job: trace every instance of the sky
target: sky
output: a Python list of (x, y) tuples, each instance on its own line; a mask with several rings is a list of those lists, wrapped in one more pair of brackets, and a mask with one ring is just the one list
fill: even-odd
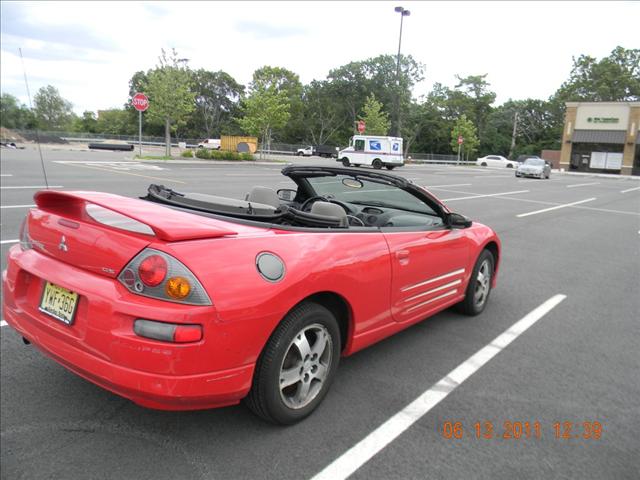
[(223, 70), (247, 86), (254, 71), (264, 65), (284, 67), (298, 74), (302, 83), (325, 79), (331, 69), (384, 54), (397, 54), (400, 18), (393, 8), (401, 5), (412, 13), (404, 18), (401, 51), (425, 66), (425, 78), (412, 91), (415, 98), (428, 94), (435, 81), (454, 88), (456, 76), (486, 74), (491, 90), (497, 93), (497, 105), (509, 99), (548, 98), (569, 77), (573, 58), (585, 53), (600, 59), (617, 47), (640, 48), (640, 2), (588, 1), (509, 2), (350, 1), (122, 2), (19, 2), (2, 0), (0, 4), (0, 90), (28, 104), (23, 69), (18, 51), (21, 47), (31, 94), (49, 84), (58, 88), (62, 96), (72, 102), (75, 113), (122, 107), (128, 97), (128, 82), (135, 72), (156, 67), (161, 48), (176, 49), (180, 58), (188, 58), (191, 69)]

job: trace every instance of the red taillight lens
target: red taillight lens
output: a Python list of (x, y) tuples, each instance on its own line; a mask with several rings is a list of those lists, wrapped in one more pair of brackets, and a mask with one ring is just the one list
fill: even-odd
[(138, 267), (138, 274), (141, 281), (148, 286), (157, 286), (165, 279), (167, 272), (167, 263), (164, 258), (159, 255), (151, 255), (143, 260)]
[(202, 328), (198, 325), (189, 325), (187, 326), (177, 325), (174, 334), (174, 342), (180, 343), (195, 342), (201, 340), (202, 336)]

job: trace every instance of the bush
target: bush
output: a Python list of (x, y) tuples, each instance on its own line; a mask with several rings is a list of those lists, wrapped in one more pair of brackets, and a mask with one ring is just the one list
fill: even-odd
[(181, 153), (181, 157), (189, 158), (193, 158), (193, 154), (192, 150), (186, 150)]
[(197, 158), (211, 160), (245, 161), (253, 161), (254, 159), (253, 155), (249, 153), (244, 153), (232, 152), (217, 150), (210, 150), (201, 148), (196, 150), (195, 155)]

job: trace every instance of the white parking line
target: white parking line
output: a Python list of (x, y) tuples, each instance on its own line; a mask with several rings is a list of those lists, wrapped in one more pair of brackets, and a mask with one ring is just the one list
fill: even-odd
[(44, 185), (40, 185), (36, 186), (6, 186), (0, 187), (5, 190), (12, 189), (37, 189), (56, 188), (63, 188), (63, 186), (61, 185), (49, 185), (48, 187)]
[(0, 174), (0, 177), (11, 177), (14, 175), (10, 174)]
[(511, 175), (477, 175), (473, 177), (476, 178), (510, 178), (513, 176)]
[(37, 206), (33, 204), (26, 204), (24, 205), (14, 205), (4, 206), (0, 206), (0, 209), (22, 208), (29, 208)]
[(6, 321), (2, 320), (0, 322), (0, 327), (3, 327), (8, 325)]
[(640, 187), (636, 187), (632, 188), (620, 191), (620, 193), (627, 193), (633, 191), (640, 190)]
[(597, 198), (591, 198), (583, 200), (567, 204), (558, 205), (553, 207), (526, 213), (522, 214), (516, 215), (517, 218), (520, 218), (536, 214), (542, 213), (568, 207), (592, 201)]
[(0, 245), (15, 243), (19, 242), (19, 239), (13, 239), (11, 240), (4, 240), (0, 241)]
[(569, 188), (572, 188), (585, 186), (596, 185), (600, 184), (600, 182), (591, 182), (593, 183), (575, 184), (568, 185), (565, 187)]
[(463, 197), (459, 197), (446, 199), (441, 200), (444, 202), (451, 201), (464, 200), (478, 198), (491, 197), (498, 196), (515, 194), (524, 193), (528, 193), (530, 190), (523, 190), (521, 191), (515, 191), (499, 193), (491, 194), (481, 194)]
[(567, 295), (559, 294), (552, 297), (524, 317), (449, 373), (433, 386), (359, 442), (313, 477), (312, 480), (339, 480), (347, 478), (421, 418), (465, 381), (504, 349), (512, 342), (564, 300)]
[(461, 184), (441, 185), (433, 185), (425, 186), (425, 188), (430, 188), (434, 189), (439, 188), (453, 187), (464, 186), (469, 186), (473, 185), (470, 183), (466, 183), (468, 184)]

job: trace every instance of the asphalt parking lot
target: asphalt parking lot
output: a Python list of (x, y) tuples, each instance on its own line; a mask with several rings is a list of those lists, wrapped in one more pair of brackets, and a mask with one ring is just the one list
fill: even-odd
[[(318, 410), (304, 422), (285, 428), (265, 424), (241, 405), (215, 410), (191, 412), (161, 412), (141, 408), (72, 374), (21, 341), (21, 337), (4, 324), (0, 330), (1, 478), (276, 479), (338, 478), (347, 470), (357, 479), (470, 478), (523, 478), (640, 479), (640, 322), (640, 179), (552, 174), (549, 180), (515, 178), (513, 171), (466, 167), (409, 165), (393, 172), (428, 188), (453, 210), (494, 228), (502, 239), (503, 251), (498, 283), (484, 312), (473, 319), (448, 310), (344, 360), (329, 394)], [(253, 184), (281, 188), (293, 184), (279, 174), (283, 164), (218, 164), (210, 162), (129, 162), (130, 153), (44, 150), (49, 185), (66, 190), (98, 190), (134, 197), (144, 195), (150, 182), (179, 190), (242, 198)], [(378, 428), (525, 316), (558, 294), (566, 296), (525, 331), (422, 416), (413, 416), (405, 430), (393, 435)], [(19, 227), (35, 193), (44, 183), (36, 149), (1, 151), (2, 269), (6, 268), (6, 253), (19, 237)], [(508, 438), (517, 424), (529, 424), (535, 434)], [(585, 434), (597, 421), (603, 429), (600, 438)], [(334, 161), (311, 158), (297, 161), (338, 165)], [(457, 425), (456, 435), (448, 435), (447, 426)]]

